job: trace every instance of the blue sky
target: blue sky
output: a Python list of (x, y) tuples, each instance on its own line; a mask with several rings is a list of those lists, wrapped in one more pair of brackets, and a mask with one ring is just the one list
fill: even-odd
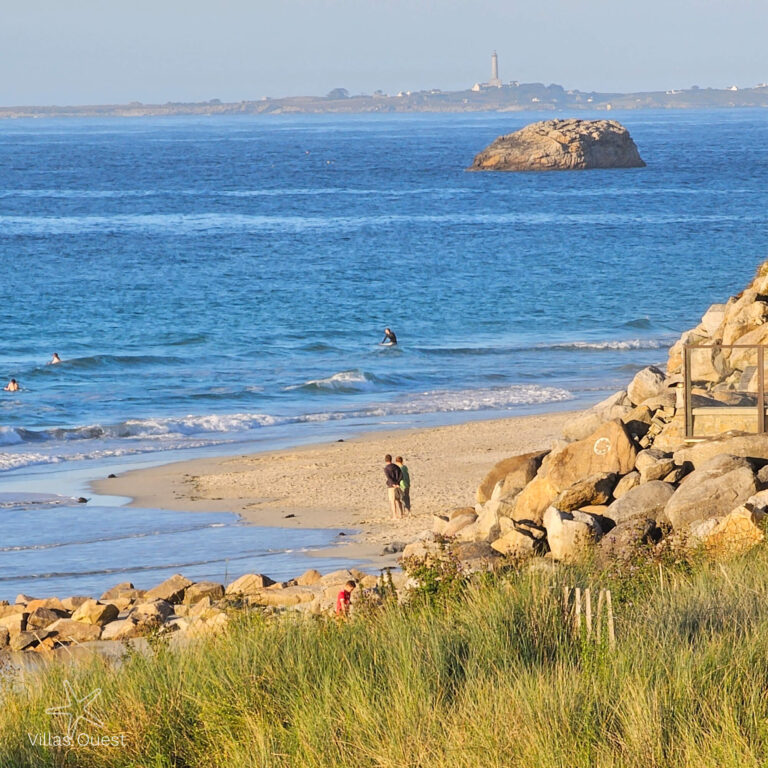
[(219, 98), (226, 101), (288, 95), (321, 95), (338, 86), (354, 92), (429, 88), (458, 89), (489, 77), (490, 51), (499, 51), (501, 79), (562, 84), (568, 88), (623, 91), (701, 86), (749, 86), (768, 80), (768, 0), (435, 0), (53, 0), (3, 0), (0, 9), (0, 105), (186, 101)]

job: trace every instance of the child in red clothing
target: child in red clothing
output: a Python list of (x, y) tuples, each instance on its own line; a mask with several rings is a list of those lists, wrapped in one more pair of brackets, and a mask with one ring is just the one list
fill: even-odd
[(351, 600), (351, 593), (356, 587), (356, 581), (352, 580), (346, 582), (344, 589), (340, 591), (337, 597), (336, 610), (336, 615), (345, 616), (348, 614)]

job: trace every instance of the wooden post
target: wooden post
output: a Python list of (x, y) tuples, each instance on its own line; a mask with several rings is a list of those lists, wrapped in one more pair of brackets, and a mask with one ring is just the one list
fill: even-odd
[(591, 588), (585, 588), (585, 616), (587, 637), (590, 637), (592, 632), (592, 613), (591, 592)]
[(571, 588), (564, 585), (563, 588), (563, 617), (567, 620), (569, 609), (570, 596)]
[(598, 595), (597, 613), (596, 624), (596, 636), (597, 642), (601, 642), (602, 638), (602, 629), (604, 609), (605, 593), (605, 589), (601, 588)]
[(609, 645), (611, 649), (615, 649), (616, 642), (615, 637), (614, 619), (612, 607), (611, 591), (606, 589), (606, 603), (608, 627), (608, 631)]
[(578, 633), (581, 628), (581, 613), (582, 591), (580, 587), (575, 587), (575, 628)]

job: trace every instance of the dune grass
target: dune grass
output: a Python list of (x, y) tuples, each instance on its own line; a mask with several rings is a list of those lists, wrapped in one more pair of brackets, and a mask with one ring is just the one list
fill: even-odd
[[(54, 667), (2, 692), (0, 755), (1, 766), (144, 766), (148, 768), (235, 766), (453, 767), (652, 766), (756, 766), (768, 764), (768, 550), (762, 548), (729, 563), (640, 564), (631, 575), (562, 568), (551, 574), (516, 572), (478, 580), (406, 606), (389, 605), (343, 621), (286, 615), (276, 619), (252, 613), (235, 617), (227, 634), (177, 651), (156, 643), (153, 655), (130, 654), (118, 668), (102, 662)], [(31, 745), (28, 733), (62, 733), (63, 720), (45, 714), (45, 707), (62, 705), (64, 678), (82, 695), (99, 686), (103, 690), (97, 706), (104, 728), (82, 727), (94, 735), (123, 734), (124, 745), (59, 748)], [(576, 633), (562, 612), (562, 584), (610, 586), (615, 600), (617, 648), (613, 651)]]

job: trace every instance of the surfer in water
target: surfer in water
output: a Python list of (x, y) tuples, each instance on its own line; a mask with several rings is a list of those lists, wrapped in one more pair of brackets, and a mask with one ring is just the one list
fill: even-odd
[(58, 353), (54, 352), (52, 355), (52, 359), (48, 363), (49, 365), (58, 364), (62, 362), (61, 358), (59, 357)]
[(385, 328), (385, 334), (384, 339), (380, 343), (381, 345), (392, 346), (397, 345), (397, 338), (394, 332), (389, 328)]
[(13, 377), (9, 382), (4, 388), (5, 392), (6, 391), (14, 392), (19, 391), (20, 387), (17, 381)]

